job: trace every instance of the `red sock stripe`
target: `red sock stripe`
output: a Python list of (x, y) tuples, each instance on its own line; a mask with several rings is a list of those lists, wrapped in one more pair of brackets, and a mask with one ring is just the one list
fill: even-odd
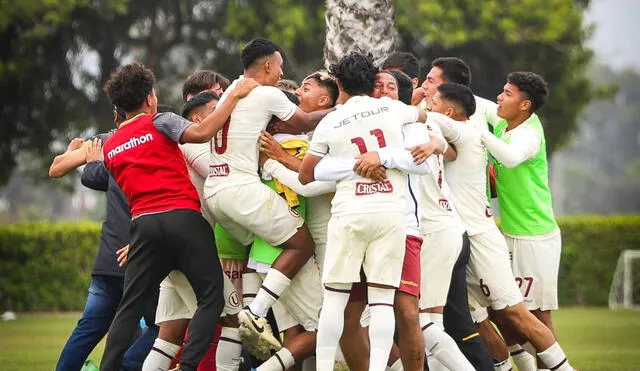
[(264, 290), (271, 296), (275, 299), (278, 300), (279, 298), (279, 296), (274, 293), (266, 287), (263, 285), (260, 287)]
[(241, 341), (221, 336), (219, 339), (219, 341), (225, 341), (241, 345), (242, 343)]
[(393, 307), (393, 304), (383, 303), (368, 303), (369, 307), (378, 306), (384, 306)]
[(346, 294), (350, 294), (352, 290), (338, 289), (327, 286), (325, 286), (325, 289), (328, 291), (342, 293)]
[(173, 357), (161, 350), (155, 347), (152, 347), (152, 351), (155, 351), (166, 357), (170, 359), (170, 360), (174, 358)]
[(429, 327), (435, 323), (432, 322), (430, 322), (423, 327), (422, 328), (421, 330), (424, 331)]
[(562, 366), (563, 364), (567, 362), (567, 358), (564, 359), (559, 363), (555, 366), (554, 367), (550, 367), (550, 371), (551, 369), (552, 371), (556, 370)]

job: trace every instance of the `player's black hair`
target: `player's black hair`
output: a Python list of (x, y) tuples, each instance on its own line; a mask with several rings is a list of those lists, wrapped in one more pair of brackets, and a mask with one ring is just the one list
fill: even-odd
[(373, 90), (375, 86), (375, 79), (378, 69), (374, 64), (373, 59), (371, 54), (366, 55), (356, 52), (350, 52), (339, 60), (337, 63), (333, 64), (329, 67), (329, 72), (339, 80), (342, 85), (345, 92), (352, 96), (356, 95), (365, 94), (369, 95)]
[(155, 81), (155, 77), (152, 71), (139, 62), (135, 62), (126, 65), (111, 74), (109, 79), (104, 86), (104, 90), (113, 105), (122, 109), (126, 112), (132, 112), (140, 108), (148, 95), (152, 93), (153, 88)]
[(457, 104), (465, 111), (465, 115), (468, 117), (474, 114), (476, 109), (476, 103), (474, 95), (470, 88), (462, 84), (450, 83), (445, 83), (440, 85), (439, 85), (437, 89), (443, 99)]
[(181, 116), (188, 119), (192, 111), (197, 108), (201, 107), (207, 104), (213, 100), (219, 100), (220, 98), (216, 93), (209, 91), (203, 91), (194, 96), (185, 103), (182, 107), (181, 112)]
[(296, 95), (293, 93), (286, 91), (282, 90), (282, 91), (287, 97), (290, 101), (296, 105), (299, 105), (300, 103), (300, 102)]
[(267, 56), (280, 51), (280, 48), (273, 42), (269, 40), (258, 38), (250, 41), (244, 48), (241, 53), (241, 58), (242, 64), (245, 70), (249, 68), (255, 61), (262, 57)]
[(410, 79), (416, 78), (420, 79), (420, 65), (418, 60), (412, 53), (404, 52), (396, 52), (387, 57), (383, 63), (380, 69), (387, 70), (399, 70), (403, 72), (410, 77)]
[(400, 101), (410, 106), (412, 102), (413, 88), (413, 84), (410, 77), (402, 71), (398, 70), (390, 70), (386, 71), (383, 71), (392, 74), (396, 80), (398, 95)]
[(211, 88), (218, 83), (224, 92), (230, 84), (229, 79), (223, 75), (214, 71), (208, 70), (201, 70), (195, 72), (188, 76), (183, 85), (183, 101), (186, 101), (188, 95), (194, 95)]
[(331, 103), (330, 105), (333, 107), (339, 95), (339, 90), (337, 84), (335, 80), (328, 72), (324, 71), (317, 71), (304, 78), (307, 79), (313, 79), (321, 86), (327, 89)]
[(441, 69), (443, 78), (446, 82), (459, 84), (469, 87), (471, 82), (471, 72), (469, 67), (462, 59), (455, 57), (439, 57), (434, 60), (431, 65), (433, 67), (437, 67)]
[(508, 83), (515, 85), (518, 89), (526, 94), (532, 103), (532, 108), (531, 112), (535, 112), (546, 103), (549, 93), (547, 82), (540, 76), (532, 72), (513, 72), (508, 75), (507, 79)]

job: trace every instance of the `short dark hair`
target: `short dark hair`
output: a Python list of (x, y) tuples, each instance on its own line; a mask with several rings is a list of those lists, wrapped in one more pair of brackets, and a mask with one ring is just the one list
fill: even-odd
[(331, 106), (334, 106), (338, 98), (339, 94), (339, 90), (337, 84), (335, 80), (328, 72), (324, 71), (317, 71), (304, 78), (307, 79), (314, 79), (318, 84), (326, 89), (329, 95), (331, 102)]
[(226, 90), (230, 84), (230, 80), (221, 74), (211, 70), (201, 70), (195, 72), (188, 76), (183, 85), (182, 95), (183, 97), (183, 101), (186, 101), (188, 95), (195, 95), (205, 90), (212, 88), (214, 85), (219, 84), (222, 90)]
[(389, 73), (395, 77), (397, 85), (398, 96), (400, 101), (410, 106), (412, 102), (413, 88), (413, 84), (410, 77), (402, 71), (398, 70), (385, 70), (385, 72)]
[(344, 91), (350, 95), (369, 94), (372, 92), (375, 86), (375, 79), (378, 69), (374, 64), (372, 56), (370, 53), (366, 55), (356, 52), (350, 52), (340, 59), (337, 63), (333, 64), (329, 67), (329, 72), (339, 80), (343, 87)]
[(126, 65), (111, 74), (109, 79), (104, 86), (104, 91), (108, 96), (112, 104), (122, 109), (126, 112), (131, 112), (140, 108), (148, 95), (152, 93), (155, 81), (155, 77), (152, 71), (139, 62), (135, 62)]
[(445, 83), (440, 85), (439, 85), (437, 89), (443, 99), (456, 103), (464, 110), (467, 117), (468, 117), (474, 114), (476, 109), (476, 103), (474, 95), (470, 88), (464, 85), (455, 83)]
[(275, 87), (281, 89), (291, 89), (295, 90), (299, 88), (299, 86), (297, 82), (293, 80), (287, 79), (281, 79), (276, 83)]
[(201, 107), (207, 104), (213, 100), (219, 100), (220, 98), (216, 93), (209, 91), (203, 91), (194, 96), (185, 103), (182, 107), (181, 112), (181, 116), (188, 119), (194, 109)]
[(468, 87), (471, 83), (471, 72), (469, 67), (462, 59), (455, 57), (439, 57), (434, 60), (431, 65), (433, 67), (437, 67), (441, 69), (443, 78), (447, 82), (460, 84)]
[(507, 82), (517, 86), (519, 90), (525, 93), (532, 102), (532, 108), (531, 112), (535, 112), (546, 103), (549, 93), (547, 82), (540, 76), (532, 72), (525, 71), (527, 72), (513, 72), (508, 75)]
[(410, 77), (410, 79), (416, 78), (420, 79), (420, 65), (418, 60), (412, 53), (404, 52), (396, 52), (387, 57), (383, 63), (380, 69), (387, 70), (399, 70), (403, 72)]
[(243, 49), (241, 53), (241, 60), (244, 70), (248, 69), (255, 61), (262, 57), (267, 56), (280, 51), (280, 48), (273, 42), (269, 40), (258, 38), (250, 41)]
[(120, 121), (126, 121), (126, 115), (125, 111), (121, 108), (117, 106), (113, 105), (114, 109)]

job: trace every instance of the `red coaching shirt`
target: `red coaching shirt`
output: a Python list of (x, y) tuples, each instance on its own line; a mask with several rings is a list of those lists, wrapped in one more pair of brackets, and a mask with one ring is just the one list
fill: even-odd
[(200, 203), (198, 195), (189, 177), (185, 161), (178, 145), (182, 132), (193, 123), (173, 113), (160, 113), (155, 115), (141, 114), (123, 123), (103, 145), (104, 162), (115, 178), (117, 183), (127, 196), (130, 205), (132, 217), (178, 209), (190, 209), (200, 212)]

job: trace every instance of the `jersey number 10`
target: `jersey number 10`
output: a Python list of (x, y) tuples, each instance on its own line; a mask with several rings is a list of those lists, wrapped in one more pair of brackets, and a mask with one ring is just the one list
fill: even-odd
[[(370, 131), (370, 134), (376, 137), (378, 142), (379, 148), (382, 148), (386, 147), (386, 142), (384, 136), (384, 134), (381, 129), (374, 129)], [(351, 142), (357, 146), (360, 153), (363, 154), (368, 152), (366, 145), (362, 137), (356, 137), (351, 139)]]

